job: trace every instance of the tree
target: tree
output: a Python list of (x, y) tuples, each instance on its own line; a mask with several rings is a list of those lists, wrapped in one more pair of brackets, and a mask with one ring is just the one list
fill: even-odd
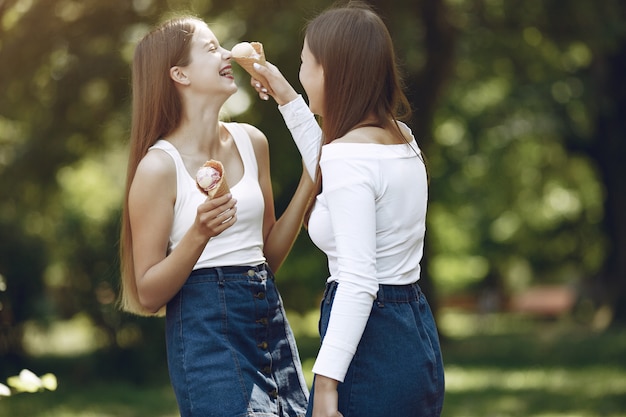
[[(438, 295), (495, 285), (509, 294), (536, 282), (593, 283), (606, 295), (602, 301), (616, 307), (616, 318), (624, 320), (626, 242), (624, 176), (624, 90), (620, 78), (624, 71), (625, 6), (617, 0), (593, 4), (578, 0), (566, 4), (507, 1), (371, 1), (390, 27), (415, 115), (409, 123), (428, 158), (431, 186), (425, 269)], [(5, 0), (0, 5), (0, 86), (3, 96), (0, 105), (0, 326), (0, 355), (24, 355), (19, 342), (25, 321), (47, 322), (86, 313), (122, 361), (128, 351), (140, 352), (142, 341), (160, 339), (160, 321), (143, 321), (116, 311), (113, 301), (118, 288), (117, 251), (120, 206), (129, 125), (130, 61), (136, 40), (165, 15), (188, 6), (211, 25), (226, 48), (242, 40), (261, 40), (268, 56), (299, 91), (298, 71), (303, 25), (332, 1), (240, 0), (235, 2), (177, 1), (130, 2), (122, 1)], [(274, 104), (259, 101), (247, 83), (247, 75), (235, 67), (241, 91), (229, 109), (234, 118), (260, 126), (270, 140), (274, 187), (279, 213), (287, 204), (301, 171), (300, 159)], [(315, 308), (327, 271), (324, 257), (303, 234), (278, 276), (287, 306), (302, 311)]]

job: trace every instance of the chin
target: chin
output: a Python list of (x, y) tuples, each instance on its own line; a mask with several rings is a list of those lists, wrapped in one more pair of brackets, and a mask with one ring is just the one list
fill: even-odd
[(233, 82), (226, 90), (227, 94), (230, 96), (234, 95), (238, 90), (238, 86), (234, 83), (234, 79)]

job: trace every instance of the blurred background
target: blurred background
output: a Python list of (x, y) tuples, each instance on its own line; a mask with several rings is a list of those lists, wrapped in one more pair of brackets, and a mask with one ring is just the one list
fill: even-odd
[[(448, 382), (443, 416), (626, 416), (626, 81), (626, 4), (621, 0), (586, 1), (460, 0), (369, 0), (386, 22), (393, 37), (414, 115), (409, 122), (429, 162), (430, 194), (423, 286), (438, 319)], [(119, 285), (118, 238), (130, 123), (130, 64), (135, 44), (152, 26), (174, 13), (189, 12), (206, 20), (226, 49), (241, 41), (263, 41), (267, 59), (278, 66), (299, 92), (298, 70), (304, 23), (333, 2), (314, 0), (0, 0), (0, 384), (27, 368), (37, 375), (54, 374), (59, 388), (26, 394), (14, 386), (0, 398), (1, 417), (178, 416), (167, 376), (162, 318), (139, 318), (120, 312), (115, 305)], [(317, 307), (327, 273), (325, 259), (303, 232), (277, 277), (308, 377), (318, 346)], [(299, 157), (274, 103), (260, 101), (249, 86), (249, 76), (234, 64), (239, 91), (224, 108), (224, 118), (258, 125), (270, 141), (274, 191), (279, 215), (289, 201), (302, 169)]]

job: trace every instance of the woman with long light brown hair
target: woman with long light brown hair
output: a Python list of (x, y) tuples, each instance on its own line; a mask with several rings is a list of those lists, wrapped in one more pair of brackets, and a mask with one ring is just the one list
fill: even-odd
[[(444, 395), (444, 372), (436, 325), (425, 296), (418, 284), (424, 241), (428, 191), (426, 167), (418, 144), (407, 125), (399, 121), (401, 114), (410, 110), (399, 77), (391, 38), (382, 20), (365, 4), (351, 1), (347, 6), (332, 8), (313, 19), (306, 27), (299, 77), (309, 100), (308, 107), (272, 64), (256, 69), (271, 84), (263, 86), (251, 80), (264, 100), (271, 91), (310, 171), (318, 173), (318, 187), (308, 222), (309, 235), (315, 244), (327, 254), (330, 274), (321, 306), (320, 328), (322, 341), (313, 369), (315, 375), (307, 417), (438, 417), (441, 413)], [(314, 114), (321, 116), (321, 129), (316, 124)]]
[[(311, 179), (305, 172), (289, 206), (277, 221), (275, 215), (270, 175), (268, 140), (257, 128), (246, 124), (221, 122), (219, 116), (223, 104), (237, 89), (232, 72), (230, 51), (223, 48), (211, 30), (202, 20), (192, 17), (181, 17), (166, 21), (145, 36), (136, 47), (132, 72), (133, 104), (131, 136), (121, 243), (122, 279), (121, 307), (129, 312), (141, 315), (165, 314), (168, 368), (182, 417), (233, 416), (269, 416), (294, 417), (304, 415), (308, 395), (294, 338), (274, 281), (274, 272), (280, 267), (300, 230), (307, 201), (314, 187)], [(220, 197), (208, 198), (196, 187), (195, 173), (208, 159), (221, 160), (231, 192)]]

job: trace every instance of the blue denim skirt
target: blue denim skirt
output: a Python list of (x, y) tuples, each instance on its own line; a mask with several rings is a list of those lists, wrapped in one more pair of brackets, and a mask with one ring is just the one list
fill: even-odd
[(264, 264), (254, 267), (217, 267), (193, 271), (179, 293), (168, 303), (166, 313), (166, 339), (169, 374), (182, 417), (289, 417), (304, 416), (307, 407), (308, 392), (293, 334), (286, 317), (280, 296), (276, 288), (272, 272)]
[[(380, 285), (370, 316), (354, 357), (350, 365), (343, 383), (338, 384), (338, 408), (344, 417), (437, 417), (441, 414), (444, 396), (444, 370), (437, 329), (432, 313), (426, 299), (419, 286), (416, 282), (410, 285)], [(320, 330), (322, 341), (326, 332), (337, 286), (337, 281), (327, 284), (321, 305)], [(313, 403), (314, 390), (312, 390), (307, 416), (311, 416)]]

